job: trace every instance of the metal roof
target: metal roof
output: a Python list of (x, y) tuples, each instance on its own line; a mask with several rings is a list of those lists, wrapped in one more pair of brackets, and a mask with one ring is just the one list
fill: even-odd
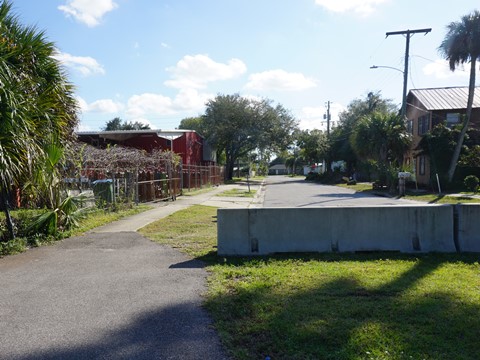
[[(464, 109), (467, 107), (468, 87), (447, 87), (443, 88), (413, 89), (409, 92), (416, 97), (428, 111), (435, 110), (445, 110)], [(480, 87), (476, 87), (474, 95), (473, 108), (480, 108)]]
[(180, 137), (184, 134), (194, 132), (193, 130), (159, 130), (145, 129), (143, 130), (124, 130), (102, 131), (91, 131), (77, 132), (77, 135), (82, 136), (97, 136), (101, 138), (113, 140), (118, 141), (123, 141), (137, 136), (148, 135), (156, 135), (163, 138), (170, 139), (176, 139)]

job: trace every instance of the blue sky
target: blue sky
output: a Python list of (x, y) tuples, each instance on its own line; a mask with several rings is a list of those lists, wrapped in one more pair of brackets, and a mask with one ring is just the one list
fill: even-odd
[(79, 130), (99, 130), (114, 117), (148, 123), (153, 129), (174, 130), (183, 118), (203, 114), (205, 102), (219, 94), (238, 93), (245, 97), (268, 98), (290, 110), (303, 129), (324, 128), (323, 116), (326, 102), (330, 100), (333, 118), (355, 98), (364, 98), (369, 91), (381, 91), (382, 95), (400, 105), (402, 96), (403, 72), (385, 68), (369, 69), (371, 65), (388, 66), (404, 70), (405, 36), (384, 37), (386, 32), (412, 29), (433, 28), (429, 35), (416, 34), (411, 38), (408, 89), (468, 85), (468, 69), (451, 72), (437, 50), (446, 32), (446, 25), (480, 7), (475, 0), (438, 1), (433, 0), (134, 0), (13, 0), (14, 10), (23, 24), (35, 26), (46, 33), (47, 38), (55, 43), (58, 49), (58, 58), (66, 68), (82, 109)]

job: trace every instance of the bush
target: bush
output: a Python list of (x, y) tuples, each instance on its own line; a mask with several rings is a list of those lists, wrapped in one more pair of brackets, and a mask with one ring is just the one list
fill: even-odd
[(319, 173), (313, 172), (309, 172), (306, 176), (305, 180), (308, 181), (320, 181), (321, 177)]
[(466, 176), (464, 180), (464, 184), (467, 189), (468, 190), (476, 193), (479, 185), (479, 178), (474, 175), (468, 175), (470, 176)]

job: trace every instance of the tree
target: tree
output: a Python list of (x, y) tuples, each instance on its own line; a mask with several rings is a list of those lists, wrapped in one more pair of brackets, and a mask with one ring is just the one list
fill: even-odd
[(455, 71), (458, 66), (465, 63), (470, 62), (470, 73), (469, 86), (466, 115), (463, 120), (463, 126), (458, 138), (450, 163), (448, 171), (448, 181), (452, 182), (457, 165), (464, 139), (471, 119), (472, 107), (475, 89), (476, 67), (477, 60), (480, 60), (480, 11), (474, 11), (473, 13), (463, 16), (460, 21), (450, 23), (447, 27), (447, 33), (439, 48), (439, 50), (443, 57), (449, 61), (451, 71)]
[(397, 108), (390, 99), (383, 99), (380, 93), (369, 92), (365, 99), (354, 99), (347, 107), (347, 109), (339, 114), (339, 125), (333, 129), (330, 135), (330, 157), (334, 160), (345, 160), (350, 171), (356, 166), (358, 158), (351, 145), (350, 138), (355, 126), (360, 119), (365, 116), (370, 114), (375, 111), (385, 113), (396, 112)]
[(232, 179), (235, 162), (257, 148), (261, 154), (270, 150), (274, 152), (287, 147), (291, 140), (291, 135), (296, 127), (296, 122), (289, 112), (280, 105), (273, 107), (270, 100), (253, 100), (241, 97), (238, 93), (233, 95), (218, 95), (215, 99), (208, 101), (206, 111), (203, 117), (204, 135), (207, 141), (220, 152), (224, 152), (226, 159), (226, 179)]
[(406, 131), (405, 123), (402, 117), (395, 113), (389, 113), (375, 112), (371, 114), (363, 116), (355, 126), (350, 137), (351, 145), (358, 157), (368, 160), (372, 160), (384, 165), (392, 164), (398, 166), (403, 163), (403, 155), (408, 149), (411, 143), (411, 135)]
[(105, 131), (129, 130), (146, 130), (150, 129), (150, 126), (137, 121), (135, 122), (128, 122), (125, 120), (122, 124), (122, 120), (118, 117), (115, 118), (107, 122), (105, 127), (102, 129)]
[(184, 130), (191, 130), (195, 131), (199, 134), (202, 135), (204, 131), (204, 124), (203, 117), (199, 116), (200, 117), (190, 117), (182, 119), (178, 128)]
[(329, 145), (327, 135), (320, 130), (316, 129), (310, 131), (306, 130), (300, 131), (296, 134), (297, 140), (297, 146), (300, 147), (302, 156), (307, 163), (311, 164), (323, 161), (327, 155), (329, 151)]
[(43, 33), (32, 27), (23, 26), (11, 12), (12, 4), (8, 1), (3, 1), (0, 6), (0, 185), (2, 204), (5, 211), (10, 237), (14, 237), (13, 225), (9, 213), (9, 193), (13, 186), (19, 186), (34, 173), (47, 156), (45, 151), (51, 138), (56, 138), (61, 147), (73, 138), (73, 131), (78, 122), (77, 113), (78, 106), (73, 94), (73, 87), (68, 81), (64, 71), (54, 56), (56, 52), (54, 44), (48, 41)]

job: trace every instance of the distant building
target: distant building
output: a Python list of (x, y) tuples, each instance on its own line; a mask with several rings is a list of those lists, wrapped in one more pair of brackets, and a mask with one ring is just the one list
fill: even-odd
[[(437, 125), (445, 121), (448, 126), (453, 126), (461, 122), (462, 115), (466, 114), (466, 110), (468, 94), (468, 87), (446, 87), (444, 88), (412, 89), (407, 96), (407, 107), (406, 111), (407, 123), (407, 129), (413, 136), (413, 142), (411, 147), (405, 157), (405, 163), (413, 168), (418, 184), (429, 185), (431, 176), (430, 161), (428, 156), (419, 152), (418, 145), (423, 136)], [(480, 87), (476, 87), (470, 126), (480, 128)]]
[(119, 130), (115, 131), (77, 132), (78, 140), (96, 147), (104, 148), (108, 145), (120, 145), (144, 150), (150, 152), (156, 149), (165, 150), (169, 150), (181, 156), (183, 164), (192, 165), (214, 165), (216, 161), (215, 153), (201, 135), (192, 130)]
[(279, 164), (269, 167), (268, 175), (287, 175), (288, 173), (286, 166), (283, 164)]

